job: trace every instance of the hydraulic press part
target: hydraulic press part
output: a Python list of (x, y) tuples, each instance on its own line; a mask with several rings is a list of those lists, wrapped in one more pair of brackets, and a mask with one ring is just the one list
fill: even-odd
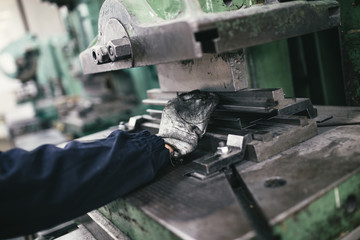
[[(159, 8), (145, 0), (106, 0), (103, 5), (100, 12), (97, 45), (107, 45), (109, 41), (127, 37), (131, 45), (132, 55), (132, 61), (118, 61), (109, 63), (99, 64), (93, 61), (91, 48), (84, 51), (80, 56), (84, 73), (95, 73), (120, 69), (201, 58), (206, 53), (216, 54), (237, 51), (243, 48), (281, 39), (297, 36), (338, 26), (340, 22), (339, 6), (337, 1), (332, 0), (275, 2), (271, 3), (260, 3), (247, 8), (234, 9), (230, 6), (237, 6), (237, 4), (226, 5), (225, 2), (220, 4), (234, 11), (204, 11), (203, 1), (183, 0), (178, 3), (179, 11), (170, 18), (164, 18), (168, 9)], [(307, 20), (312, 18), (311, 25)]]

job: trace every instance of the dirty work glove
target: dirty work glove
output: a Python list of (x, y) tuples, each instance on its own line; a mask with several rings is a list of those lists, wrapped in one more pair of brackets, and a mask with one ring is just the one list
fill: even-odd
[(173, 166), (174, 165), (182, 162), (182, 156), (189, 154), (197, 148), (198, 141), (205, 133), (208, 122), (211, 114), (217, 105), (219, 100), (215, 94), (214, 94), (197, 90), (187, 93), (181, 94), (168, 102), (163, 111), (158, 135), (162, 137), (166, 143), (174, 148), (171, 158)]

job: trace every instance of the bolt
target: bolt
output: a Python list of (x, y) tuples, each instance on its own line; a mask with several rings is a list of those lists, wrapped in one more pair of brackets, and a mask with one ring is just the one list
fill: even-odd
[(217, 154), (221, 154), (220, 155), (224, 154), (228, 154), (230, 151), (229, 147), (225, 145), (225, 143), (221, 141), (222, 142), (219, 142), (217, 149)]
[(130, 41), (127, 37), (124, 37), (124, 38), (112, 40), (108, 42), (107, 47), (111, 61), (115, 61), (121, 59), (126, 59), (131, 58), (132, 55), (132, 51)]
[(107, 48), (104, 46), (94, 46), (92, 49), (92, 56), (95, 62), (98, 64), (109, 62), (110, 60)]

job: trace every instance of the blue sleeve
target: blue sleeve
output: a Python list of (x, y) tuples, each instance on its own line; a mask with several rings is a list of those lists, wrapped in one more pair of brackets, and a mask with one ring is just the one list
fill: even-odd
[(101, 206), (133, 190), (143, 184), (153, 179), (158, 170), (168, 162), (169, 152), (164, 146), (164, 141), (159, 137), (145, 131), (134, 134), (119, 131), (115, 131), (105, 139), (85, 143), (74, 141), (67, 144), (65, 148), (59, 148), (53, 145), (44, 145), (30, 152), (20, 149), (13, 149), (6, 152), (0, 152), (0, 238), (32, 233), (72, 219)]

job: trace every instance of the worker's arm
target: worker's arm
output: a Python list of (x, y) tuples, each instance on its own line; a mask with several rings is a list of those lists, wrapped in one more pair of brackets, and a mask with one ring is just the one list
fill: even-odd
[(144, 132), (132, 134), (115, 130), (108, 138), (92, 142), (83, 143), (75, 141), (69, 143), (64, 149), (51, 145), (44, 145), (30, 152), (20, 149), (15, 149), (0, 153), (0, 239), (6, 237), (34, 232), (77, 217), (103, 205), (131, 191), (152, 179), (160, 168), (166, 164), (169, 158), (169, 151), (160, 137)]

